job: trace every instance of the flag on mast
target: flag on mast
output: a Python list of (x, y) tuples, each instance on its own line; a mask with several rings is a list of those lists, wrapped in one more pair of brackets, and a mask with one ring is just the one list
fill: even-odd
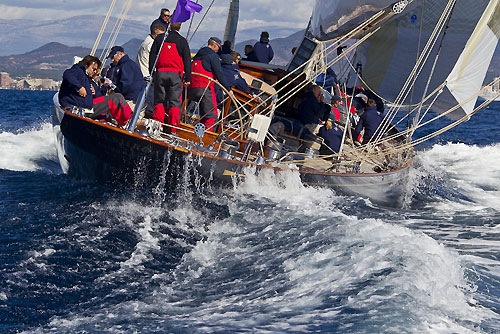
[(171, 19), (171, 23), (180, 22), (184, 22), (188, 20), (189, 20), (193, 12), (199, 12), (204, 8), (200, 5), (192, 1), (188, 0), (178, 0), (174, 13)]

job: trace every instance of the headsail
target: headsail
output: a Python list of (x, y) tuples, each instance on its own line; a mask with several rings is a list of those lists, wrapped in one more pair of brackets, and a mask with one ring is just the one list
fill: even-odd
[[(418, 103), (424, 94), (427, 82), (432, 72), (432, 79), (426, 93), (433, 92), (445, 83), (442, 92), (432, 106), (433, 110), (441, 113), (446, 112), (452, 107), (459, 105), (458, 109), (447, 116), (456, 119), (472, 112), (475, 103), (500, 36), (500, 17), (499, 0), (477, 0), (475, 1), (456, 1), (447, 28), (443, 29), (429, 56), (427, 61), (414, 85), (412, 93), (407, 95), (403, 103)], [(407, 80), (416, 63), (418, 58), (450, 1), (446, 0), (415, 0), (406, 7), (403, 13), (393, 16), (358, 50), (359, 59), (364, 66), (363, 77), (371, 89), (390, 100), (394, 100)], [(361, 1), (356, 5), (350, 5), (355, 12), (372, 5), (373, 9), (380, 9), (396, 1)], [(339, 11), (335, 21), (341, 34), (346, 26), (340, 18), (348, 16)], [(438, 51), (444, 31), (447, 31), (440, 50), (440, 57), (433, 72), (433, 61)], [(337, 7), (346, 10), (347, 6), (337, 1)], [(323, 1), (317, 0), (317, 8), (321, 9)], [(361, 18), (370, 12), (366, 11), (356, 17)], [(321, 27), (315, 26), (312, 31), (321, 31)], [(324, 18), (334, 16), (323, 14)], [(329, 35), (334, 35), (330, 30)]]

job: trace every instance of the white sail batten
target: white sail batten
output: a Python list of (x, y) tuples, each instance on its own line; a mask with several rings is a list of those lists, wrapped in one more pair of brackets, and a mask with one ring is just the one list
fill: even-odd
[[(491, 1), (483, 14), (453, 69), (447, 79), (447, 88), (456, 101), (461, 104), (463, 110), (467, 115), (471, 114), (474, 109), (475, 102), (481, 88), (500, 36), (500, 15), (499, 0)], [(471, 94), (475, 95), (471, 100)]]

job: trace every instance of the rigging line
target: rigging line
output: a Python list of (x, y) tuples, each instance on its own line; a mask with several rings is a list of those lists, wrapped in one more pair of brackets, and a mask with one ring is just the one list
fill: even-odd
[(454, 0), (450, 0), (437, 23), (422, 52), (407, 80), (396, 99), (396, 105), (402, 104), (399, 101), (404, 101), (409, 93), (406, 91), (410, 85), (414, 85), (423, 68), (424, 65), (427, 61), (440, 33), (444, 26), (444, 22), (450, 7), (450, 5)]
[[(425, 64), (429, 58), (431, 54), (435, 44), (441, 32), (444, 27), (445, 20), (451, 13), (450, 9), (452, 4), (456, 3), (456, 0), (450, 0), (442, 14), (440, 19), (427, 43), (425, 48), (419, 59), (419, 63), (415, 64), (413, 69), (405, 84), (401, 90), (396, 100), (398, 104), (406, 99), (410, 91), (407, 88), (413, 86), (421, 73)], [(397, 114), (397, 108), (391, 107), (387, 115), (386, 114), (387, 119), (385, 119), (382, 129), (377, 136), (378, 137), (385, 131)], [(389, 117), (389, 114), (394, 115)], [(374, 139), (378, 141), (378, 138)]]
[(128, 5), (120, 21), (120, 23), (112, 41), (111, 45), (114, 45), (120, 31), (122, 27), (126, 17), (132, 5), (133, 1), (134, 0), (129, 0), (127, 4), (129, 4)]
[[(352, 36), (363, 29), (383, 14), (383, 10), (374, 15), (368, 20), (359, 26), (355, 28), (348, 34), (341, 38), (342, 44), (344, 43)], [(276, 102), (276, 108), (285, 102), (289, 98), (305, 86), (311, 82), (306, 78), (299, 86), (285, 94), (285, 97), (282, 97), (280, 103)], [(348, 48), (345, 52), (348, 53), (355, 49), (358, 45), (364, 41), (379, 30), (381, 28), (377, 28), (374, 30), (367, 34), (357, 42)], [(318, 61), (312, 58), (311, 58), (299, 67), (298, 69), (302, 68), (309, 64), (319, 63)], [(269, 101), (273, 99), (273, 96), (270, 96), (264, 100), (254, 108), (258, 108), (264, 106)], [(289, 73), (285, 76), (276, 82), (272, 87), (277, 85), (295, 73), (295, 71)], [(235, 109), (231, 115), (235, 113), (245, 106), (250, 104), (250, 100), (249, 100)], [(287, 87), (293, 83), (293, 81), (289, 81), (274, 94), (277, 94)], [(344, 56), (337, 56), (334, 60), (329, 63), (329, 66), (333, 65)], [(255, 97), (258, 98), (264, 94), (264, 92), (261, 92)], [(218, 124), (226, 118), (222, 118), (222, 119), (215, 123)], [(336, 48), (331, 47), (334, 49), (330, 53), (335, 52)], [(250, 112), (245, 110), (248, 114)], [(266, 114), (270, 114), (270, 110), (269, 112)], [(228, 117), (229, 115), (225, 116)]]
[(112, 0), (112, 3), (111, 3), (100, 30), (98, 36), (95, 41), (94, 45), (91, 51), (90, 55), (94, 56), (95, 53), (99, 44), (105, 29), (107, 25), (112, 11), (115, 5), (117, 0)]
[(100, 60), (103, 62), (104, 62), (104, 58), (107, 54), (107, 51), (113, 35), (115, 31), (119, 24), (119, 19), (123, 14), (124, 11), (126, 7), (126, 3), (125, 3), (120, 12), (120, 13), (116, 19), (116, 20), (112, 29), (108, 36), (105, 46), (104, 46), (100, 56)]
[[(354, 35), (356, 34), (381, 16), (385, 12), (381, 11), (373, 16), (368, 20), (359, 26), (355, 28), (350, 32), (341, 38), (338, 42), (342, 41), (341, 46)], [(307, 66), (307, 65), (314, 64), (315, 59), (311, 58), (305, 62), (294, 71), (289, 73), (280, 79), (270, 87), (274, 88), (279, 84), (294, 75), (296, 71)], [(358, 41), (350, 47), (344, 52), (348, 53), (351, 52), (360, 42)], [(329, 67), (337, 62), (343, 57), (337, 56), (334, 60), (329, 63)], [(293, 80), (287, 83), (276, 92), (276, 94), (281, 91), (286, 87), (293, 83)], [(274, 97), (271, 96), (266, 99), (262, 101), (258, 106), (259, 107), (266, 103)], [(263, 91), (256, 96), (259, 97), (265, 93)], [(333, 53), (336, 49), (327, 53), (329, 54)], [(374, 31), (367, 35), (371, 36), (375, 31)], [(363, 42), (366, 39), (362, 38)], [(330, 45), (329, 48), (333, 48)]]
[[(190, 32), (194, 18), (194, 16), (196, 13), (196, 11), (191, 15), (190, 22), (186, 36), (186, 40), (189, 36)], [(199, 2), (199, 0), (196, 0), (196, 4), (200, 3)]]
[[(456, 0), (455, 0), (449, 16), (448, 18), (446, 27), (443, 33), (443, 35), (439, 46), (437, 54), (434, 60), (433, 66), (430, 74), (424, 91), (423, 96), (426, 94), (428, 89), (436, 67), (438, 59), (439, 59), (443, 44), (446, 37), (450, 22), (452, 18), (453, 14), (456, 4)], [(422, 104), (420, 104), (419, 109), (417, 113), (414, 117), (414, 123), (418, 123), (421, 122), (420, 115), (422, 107)], [(409, 136), (411, 137), (413, 133)]]
[[(417, 45), (416, 60), (417, 60), (420, 54), (420, 50), (422, 35), (424, 18), (425, 0), (422, 0), (422, 6), (420, 22), (419, 35), (419, 37)], [(413, 101), (414, 87), (413, 85), (410, 97), (410, 103), (411, 105)], [(411, 127), (410, 126), (410, 118), (408, 118), (407, 128)]]
[[(423, 137), (417, 139), (411, 142), (392, 149), (396, 151), (400, 151), (409, 148), (413, 147), (437, 136), (462, 123), (468, 120), (476, 113), (483, 109), (493, 101), (493, 99), (489, 99), (484, 102), (473, 110), (470, 114), (466, 114), (460, 119), (451, 124)], [(424, 123), (418, 124), (415, 128), (419, 128), (427, 125), (441, 118), (446, 116), (450, 113), (460, 108), (464, 104), (466, 104), (475, 98), (477, 98), (477, 94), (473, 94), (465, 101), (451, 108), (445, 112)], [(490, 83), (490, 85), (493, 85), (500, 80), (495, 80)]]
[(209, 6), (204, 14), (202, 18), (198, 24), (198, 25), (192, 35), (190, 39), (189, 40), (190, 43), (192, 39), (198, 30), (200, 26), (204, 20), (206, 16), (210, 10), (212, 6), (213, 5), (215, 0), (212, 0), (211, 4)]
[(121, 10), (110, 33), (106, 42), (105, 46), (104, 46), (99, 58), (103, 64), (104, 63), (105, 58), (108, 54), (109, 49), (110, 47), (110, 43), (113, 37), (113, 35), (117, 28), (119, 24), (120, 19), (125, 11), (127, 4), (125, 1), (124, 5)]

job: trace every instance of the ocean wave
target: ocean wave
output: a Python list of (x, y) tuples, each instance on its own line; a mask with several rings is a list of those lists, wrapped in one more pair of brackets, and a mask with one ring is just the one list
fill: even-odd
[(461, 143), (436, 144), (429, 150), (418, 152), (412, 178), (415, 187), (422, 186), (427, 186), (426, 195), (433, 196), (438, 200), (431, 205), (437, 205), (442, 211), (458, 211), (465, 210), (470, 211), (490, 209), (496, 210), (500, 209), (500, 143), (486, 146), (468, 145)]
[(37, 171), (42, 170), (51, 173), (60, 173), (60, 169), (58, 166), (57, 154), (55, 144), (55, 140), (51, 124), (44, 123), (37, 127), (21, 130), (15, 133), (11, 132), (4, 132), (0, 133), (0, 141), (3, 145), (0, 145), (0, 169), (4, 169), (14, 171)]

